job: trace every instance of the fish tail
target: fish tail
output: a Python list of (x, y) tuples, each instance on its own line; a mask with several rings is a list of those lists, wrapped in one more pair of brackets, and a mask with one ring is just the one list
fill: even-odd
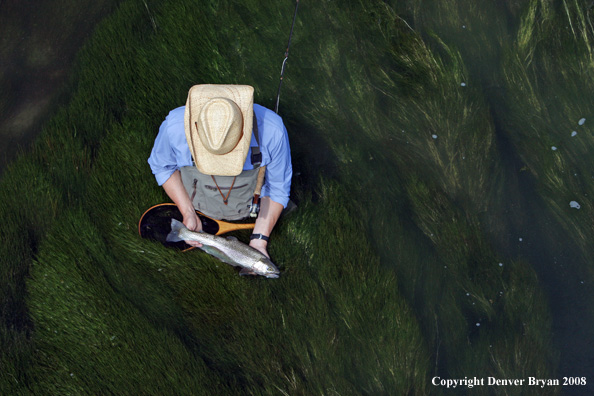
[(172, 219), (171, 224), (171, 232), (167, 235), (166, 240), (168, 242), (178, 242), (183, 240), (180, 236), (181, 231), (185, 228), (185, 225), (181, 222), (175, 219)]

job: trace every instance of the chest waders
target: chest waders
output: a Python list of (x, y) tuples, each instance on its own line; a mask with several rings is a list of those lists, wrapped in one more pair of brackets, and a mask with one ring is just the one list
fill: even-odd
[(251, 147), (251, 162), (254, 169), (242, 171), (238, 176), (216, 176), (203, 174), (194, 166), (187, 166), (180, 169), (183, 184), (195, 209), (215, 219), (238, 220), (258, 216), (255, 210), (255, 216), (251, 216), (251, 209), (258, 204), (265, 173), (265, 166), (260, 167), (262, 156), (260, 149), (259, 135), (256, 118), (254, 114), (254, 121), (253, 132), (258, 146)]

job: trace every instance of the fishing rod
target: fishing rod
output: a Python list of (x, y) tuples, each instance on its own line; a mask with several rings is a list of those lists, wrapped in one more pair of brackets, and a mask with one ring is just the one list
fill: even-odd
[[(297, 14), (299, 4), (299, 0), (296, 0), (295, 8), (291, 27), (287, 47), (282, 64), (276, 102), (274, 111), (278, 115), (278, 110), (280, 98), (280, 93), (282, 85), (286, 63), (288, 59), (290, 46), (292, 37)], [(254, 196), (252, 202), (249, 215), (252, 218), (257, 218), (259, 211), (259, 199), (264, 180), (266, 166), (262, 166), (259, 170), (257, 179), (256, 188), (254, 192)]]
[(284, 58), (281, 69), (280, 78), (277, 94), (277, 98), (274, 112), (278, 114), (278, 110), (280, 98), (280, 93), (284, 75), (285, 66), (289, 56), (289, 51), (292, 37), (295, 23), (299, 4), (299, 0), (296, 0), (295, 8), (289, 37), (286, 52), (285, 50)]

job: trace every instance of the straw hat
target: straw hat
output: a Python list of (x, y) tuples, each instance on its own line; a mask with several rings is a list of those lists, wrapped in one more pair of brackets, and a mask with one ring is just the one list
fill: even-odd
[(189, 92), (185, 110), (185, 128), (186, 138), (197, 168), (201, 173), (218, 176), (235, 176), (241, 173), (246, 159), (250, 144), (253, 125), (253, 87), (245, 85), (205, 85), (194, 85)]

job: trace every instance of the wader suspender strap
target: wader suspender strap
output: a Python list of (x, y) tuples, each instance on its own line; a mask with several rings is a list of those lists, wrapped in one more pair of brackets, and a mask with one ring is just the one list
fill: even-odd
[(251, 162), (254, 168), (255, 168), (259, 167), (262, 161), (262, 155), (260, 149), (259, 135), (256, 117), (255, 113), (254, 112), (253, 121), (253, 132), (255, 139), (257, 143), (257, 146), (253, 147), (251, 147)]
[[(258, 171), (258, 175), (252, 203), (250, 210), (250, 217), (254, 218), (257, 217), (259, 210), (259, 199), (261, 191), (264, 181), (266, 166), (261, 166)], [(254, 113), (253, 122), (253, 130), (254, 136), (258, 145), (257, 147), (251, 147), (252, 153), (251, 161), (254, 168), (258, 167), (261, 163), (262, 159), (262, 155), (260, 149), (259, 135), (256, 117)]]

